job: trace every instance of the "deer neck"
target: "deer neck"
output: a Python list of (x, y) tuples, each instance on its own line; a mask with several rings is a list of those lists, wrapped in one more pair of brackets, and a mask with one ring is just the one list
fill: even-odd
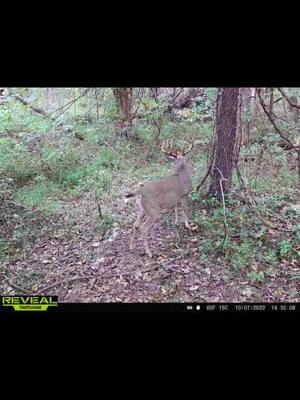
[(192, 184), (190, 174), (190, 172), (188, 168), (176, 173), (179, 179), (180, 188), (181, 188), (182, 195), (186, 195), (190, 192), (192, 188)]

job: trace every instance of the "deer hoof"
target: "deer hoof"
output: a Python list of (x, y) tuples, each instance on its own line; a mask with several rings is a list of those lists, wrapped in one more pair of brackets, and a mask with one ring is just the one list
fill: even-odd
[(146, 253), (149, 258), (152, 258), (152, 252), (149, 250), (147, 250)]
[(132, 244), (131, 242), (130, 247), (130, 251), (133, 252), (136, 250), (136, 244)]

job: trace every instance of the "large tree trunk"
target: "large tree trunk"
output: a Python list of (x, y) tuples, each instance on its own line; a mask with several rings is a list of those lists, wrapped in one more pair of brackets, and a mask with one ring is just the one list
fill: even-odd
[(216, 195), (220, 200), (222, 197), (220, 182), (221, 177), (227, 180), (222, 182), (224, 194), (228, 193), (230, 189), (235, 145), (239, 126), (240, 114), (240, 88), (219, 88), (218, 92), (216, 108), (216, 133), (217, 139), (215, 160), (211, 178), (211, 182), (208, 194), (211, 196)]

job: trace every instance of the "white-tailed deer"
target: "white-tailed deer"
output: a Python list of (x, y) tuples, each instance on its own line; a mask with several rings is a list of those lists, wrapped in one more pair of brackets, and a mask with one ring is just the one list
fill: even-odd
[(125, 195), (125, 204), (131, 198), (135, 198), (139, 209), (139, 213), (133, 228), (133, 233), (130, 245), (130, 250), (134, 251), (136, 247), (136, 231), (139, 229), (142, 235), (146, 252), (150, 258), (152, 255), (148, 242), (148, 237), (149, 229), (160, 216), (161, 210), (166, 209), (175, 209), (175, 223), (178, 224), (178, 207), (181, 202), (185, 219), (185, 224), (186, 228), (191, 229), (188, 212), (187, 203), (187, 194), (191, 191), (192, 187), (190, 174), (190, 170), (185, 158), (186, 154), (192, 150), (193, 146), (193, 141), (186, 151), (172, 150), (167, 141), (161, 145), (161, 151), (164, 152), (168, 159), (173, 161), (173, 174), (157, 182), (149, 182), (143, 185), (140, 189), (133, 193), (129, 193)]

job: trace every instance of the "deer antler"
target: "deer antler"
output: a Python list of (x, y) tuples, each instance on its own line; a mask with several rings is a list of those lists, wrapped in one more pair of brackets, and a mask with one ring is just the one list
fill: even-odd
[(169, 141), (167, 140), (163, 142), (162, 141), (161, 150), (161, 151), (167, 155), (172, 157), (177, 158), (176, 152), (171, 148), (173, 147), (169, 145)]
[(188, 151), (184, 151), (184, 147), (183, 149), (182, 154), (184, 156), (190, 152), (193, 148), (194, 142), (192, 138), (192, 142), (187, 150)]

